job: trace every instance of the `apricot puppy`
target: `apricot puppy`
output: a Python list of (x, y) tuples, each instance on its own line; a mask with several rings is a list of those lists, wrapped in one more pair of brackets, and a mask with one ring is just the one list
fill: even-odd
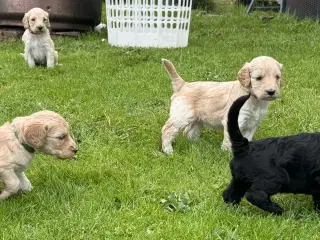
[(5, 199), (21, 190), (22, 191), (30, 191), (32, 187), (31, 183), (25, 175), (24, 172), (33, 158), (36, 151), (46, 153), (61, 158), (72, 158), (76, 153), (78, 149), (76, 144), (72, 137), (70, 136), (68, 123), (57, 113), (50, 111), (40, 111), (28, 116), (18, 117), (13, 120), (11, 124), (7, 123), (0, 127), (0, 180), (5, 186), (3, 190), (0, 194), (0, 200)]
[(49, 27), (50, 29), (49, 14), (40, 8), (33, 8), (25, 14), (22, 21), (25, 29), (26, 29), (22, 37), (22, 39), (25, 45), (24, 52), (23, 56), (30, 67), (34, 67), (40, 65), (48, 67), (46, 68), (51, 68), (58, 64), (58, 52), (54, 50), (54, 44), (50, 36)]
[(171, 98), (170, 116), (162, 129), (162, 150), (169, 155), (173, 152), (172, 143), (180, 131), (184, 130), (185, 135), (190, 139), (199, 139), (202, 125), (207, 125), (218, 130), (223, 130), (224, 134), (224, 138), (222, 144), (222, 149), (227, 150), (232, 149), (227, 130), (227, 116), (230, 105), (239, 97), (249, 93), (252, 95), (241, 110), (239, 120), (240, 129), (245, 137), (251, 140), (259, 124), (265, 117), (269, 103), (280, 96), (280, 86), (282, 70), (282, 65), (272, 58), (265, 56), (260, 56), (245, 64), (238, 73), (238, 77), (237, 81), (223, 82), (185, 82), (178, 74), (170, 61), (163, 59), (164, 65), (172, 81), (173, 89), (173, 94)]

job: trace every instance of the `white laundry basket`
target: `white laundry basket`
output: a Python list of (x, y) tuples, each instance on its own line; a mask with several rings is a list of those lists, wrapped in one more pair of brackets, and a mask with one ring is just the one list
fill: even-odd
[(186, 47), (188, 44), (188, 39), (191, 14), (191, 8), (192, 0), (106, 0), (107, 30), (108, 28), (108, 41), (111, 45), (125, 47), (131, 46), (136, 47), (157, 47), (161, 48), (182, 47)]

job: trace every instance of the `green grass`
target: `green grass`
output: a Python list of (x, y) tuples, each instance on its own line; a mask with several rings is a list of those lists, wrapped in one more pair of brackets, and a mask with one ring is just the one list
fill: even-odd
[(15, 116), (26, 115), (44, 109), (56, 110), (69, 121), (73, 133), (79, 144), (78, 160), (59, 160), (38, 153), (26, 173), (35, 188), (31, 192), (14, 196), (0, 204), (1, 239), (216, 239), (319, 239), (319, 217), (313, 210), (313, 204), (310, 196), (277, 194), (273, 199), (286, 210), (283, 216), (272, 216), (251, 205), (244, 199), (238, 207), (224, 205), (221, 196), (230, 179), (229, 162), (231, 155), (219, 149), (223, 134), (205, 129), (199, 142), (190, 142), (181, 136), (176, 139), (173, 156), (165, 156), (159, 150), (161, 128), (168, 116), (171, 92), (171, 83), (159, 60), (165, 57), (172, 61), (185, 80), (203, 80), (226, 81), (233, 80), (244, 63), (259, 55), (268, 55), (275, 58), (284, 65), (282, 98), (272, 103), (266, 118), (254, 138), (292, 134), (304, 131), (317, 131), (320, 127), (320, 113), (319, 109), (320, 95), (320, 28), (318, 22), (311, 20), (298, 21), (286, 15), (278, 16), (266, 23), (260, 20), (267, 13), (255, 13), (245, 17), (243, 8), (235, 8), (215, 17), (203, 16), (193, 12), (189, 46), (182, 49), (149, 49), (115, 48), (100, 40), (103, 36), (91, 33), (78, 39), (66, 38), (54, 38), (55, 43), (59, 51), (62, 66), (49, 70), (42, 68), (29, 69), (19, 54), (24, 49), (21, 41), (0, 42), (0, 122), (11, 121)]

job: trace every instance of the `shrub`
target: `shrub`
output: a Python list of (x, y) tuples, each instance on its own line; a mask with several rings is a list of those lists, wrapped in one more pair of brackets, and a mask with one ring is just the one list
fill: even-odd
[(195, 9), (201, 9), (207, 11), (213, 11), (215, 8), (215, 4), (214, 0), (193, 0), (192, 4), (192, 8)]

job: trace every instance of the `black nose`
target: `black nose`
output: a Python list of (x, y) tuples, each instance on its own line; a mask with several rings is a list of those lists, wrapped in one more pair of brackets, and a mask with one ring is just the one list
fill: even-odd
[(268, 90), (265, 91), (269, 94), (267, 95), (273, 96), (275, 94), (275, 90), (270, 89)]
[(38, 29), (41, 30), (44, 28), (41, 26), (39, 26)]

